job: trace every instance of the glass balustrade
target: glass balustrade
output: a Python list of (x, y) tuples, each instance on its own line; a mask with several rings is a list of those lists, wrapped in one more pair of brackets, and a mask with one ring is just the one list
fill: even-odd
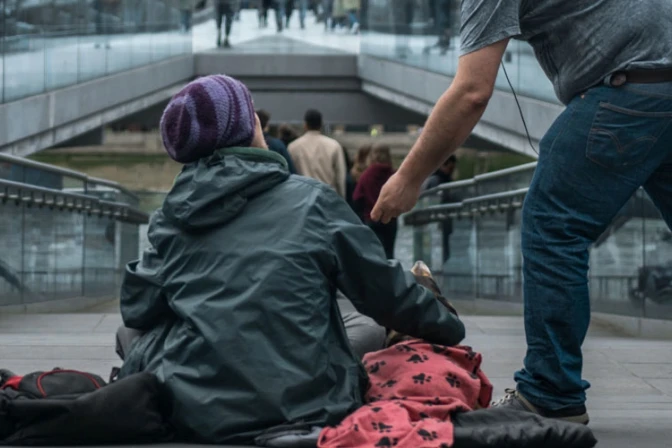
[[(364, 28), (360, 46), (362, 54), (388, 59), (434, 72), (455, 76), (460, 49), (460, 8), (461, 0), (363, 0), (362, 5), (362, 23)], [(518, 93), (530, 97), (552, 102), (558, 103), (552, 85), (537, 62), (533, 50), (527, 43), (520, 41), (511, 41), (504, 56), (503, 62), (512, 85)], [(503, 70), (500, 70), (496, 83), (496, 88), (508, 91), (510, 87)]]
[[(459, 204), (449, 219), (433, 218), (425, 213), (428, 209), (425, 204), (436, 202), (440, 189), (427, 197), (406, 217), (399, 238), (413, 237), (413, 255), (398, 249), (406, 266), (414, 259), (422, 259), (435, 270), (446, 295), (458, 299), (483, 298), (504, 301), (522, 302), (523, 284), (521, 242), (521, 199), (509, 203), (504, 199), (494, 200), (486, 198), (482, 201), (477, 198), (481, 192), (492, 193), (498, 186), (520, 191), (519, 187), (533, 174), (533, 165), (516, 170), (508, 170), (473, 179), (473, 197), (450, 201)], [(588, 277), (592, 311), (622, 315), (672, 320), (672, 233), (644, 190), (639, 190), (618, 214), (609, 227), (590, 249), (590, 268)]]
[(0, 102), (8, 102), (29, 96), (64, 87), (176, 56), (191, 53), (192, 49), (191, 31), (184, 31), (181, 19), (181, 8), (184, 3), (180, 0), (63, 0), (56, 2), (49, 0), (0, 0)]
[(64, 299), (87, 298), (111, 299), (117, 296), (122, 272), (126, 263), (138, 257), (139, 249), (138, 226), (147, 222), (147, 216), (135, 210), (139, 203), (138, 198), (114, 182), (89, 178), (84, 174), (28, 160), (0, 154), (0, 246), (3, 250), (0, 254), (0, 305), (20, 305)]

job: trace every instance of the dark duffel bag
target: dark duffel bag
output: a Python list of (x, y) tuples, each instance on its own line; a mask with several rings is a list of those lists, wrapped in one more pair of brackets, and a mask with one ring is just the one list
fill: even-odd
[(21, 377), (8, 375), (6, 371), (0, 373), (3, 382), (0, 392), (0, 444), (19, 446), (42, 446), (158, 443), (172, 441), (173, 433), (169, 424), (170, 406), (166, 391), (153, 374), (139, 373), (109, 384), (96, 375), (73, 370), (56, 369), (48, 372), (36, 372)]

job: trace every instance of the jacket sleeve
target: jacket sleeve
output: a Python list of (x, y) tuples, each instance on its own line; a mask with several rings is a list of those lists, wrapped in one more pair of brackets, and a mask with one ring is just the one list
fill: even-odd
[(361, 222), (347, 204), (332, 191), (324, 191), (320, 209), (326, 224), (328, 242), (334, 255), (336, 267), (335, 272), (335, 286), (347, 296), (359, 312), (372, 318), (381, 325), (399, 332), (434, 343), (444, 345), (457, 345), (464, 339), (465, 331), (463, 323), (438, 300), (431, 291), (417, 283), (412, 273), (404, 270), (397, 260), (387, 260), (382, 246), (375, 234)]
[(162, 260), (154, 249), (144, 251), (142, 258), (127, 265), (121, 289), (120, 308), (125, 327), (146, 331), (151, 329), (163, 321), (162, 317), (171, 313), (166, 299), (162, 291), (162, 282), (160, 272)]

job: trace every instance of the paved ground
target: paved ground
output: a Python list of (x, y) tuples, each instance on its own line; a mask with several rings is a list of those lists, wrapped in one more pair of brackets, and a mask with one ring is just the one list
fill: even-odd
[[(612, 448), (658, 448), (670, 446), (672, 414), (672, 342), (625, 338), (607, 328), (592, 328), (586, 347), (586, 378), (594, 383), (589, 392), (589, 408), (592, 420), (591, 425), (600, 441), (599, 447)], [(0, 357), (3, 366), (21, 373), (58, 366), (87, 370), (106, 376), (111, 367), (119, 364), (113, 350), (113, 335), (121, 320), (109, 304), (86, 313), (43, 315), (0, 315)], [(494, 382), (498, 394), (511, 385), (511, 374), (520, 364), (524, 353), (522, 321), (517, 317), (466, 316), (468, 343), (484, 354), (485, 361), (484, 370)]]

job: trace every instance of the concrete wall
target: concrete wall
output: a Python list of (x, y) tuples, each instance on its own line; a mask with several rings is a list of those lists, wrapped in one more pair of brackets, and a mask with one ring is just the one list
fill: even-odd
[[(317, 107), (322, 111), (328, 123), (357, 124), (422, 124), (436, 101), (453, 80), (448, 76), (365, 55), (348, 54), (326, 49), (296, 53), (292, 51), (268, 52), (268, 41), (232, 52), (212, 51), (176, 58), (9, 103), (0, 104), (0, 151), (23, 156), (67, 142), (81, 135), (90, 133), (107, 124), (150, 109), (152, 121), (158, 121), (161, 106), (187, 81), (198, 76), (225, 72), (242, 80), (250, 87), (255, 98), (255, 106), (267, 109), (272, 113), (274, 122), (300, 122), (306, 109)], [(512, 94), (497, 89), (483, 117), (473, 133), (476, 137), (517, 152), (535, 156), (528, 143), (518, 109)], [(558, 105), (523, 97), (518, 97), (535, 146), (562, 109)]]
[[(362, 90), (383, 100), (422, 114), (429, 114), (437, 100), (453, 81), (451, 77), (398, 63), (361, 54), (358, 61), (358, 72), (362, 82)], [(512, 94), (501, 90), (496, 90), (482, 119), (473, 131), (476, 136), (514, 151), (532, 156), (537, 156), (529, 145), (519, 110)], [(563, 110), (562, 106), (524, 97), (518, 97), (534, 145), (538, 148), (539, 141), (555, 119)]]
[(97, 79), (84, 83), (0, 105), (0, 151), (23, 156), (51, 147), (91, 131), (117, 119), (142, 110), (171, 97), (185, 81), (193, 77), (193, 56), (183, 56), (166, 61)]

